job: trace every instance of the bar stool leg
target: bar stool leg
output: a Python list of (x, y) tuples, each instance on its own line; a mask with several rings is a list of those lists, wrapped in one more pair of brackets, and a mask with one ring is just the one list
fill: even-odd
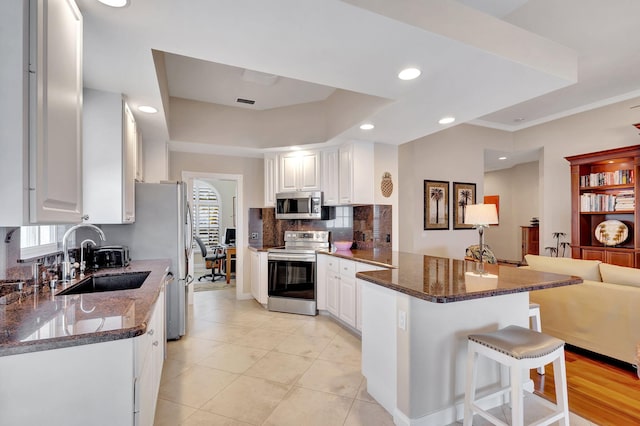
[(564, 350), (558, 358), (553, 361), (556, 402), (559, 410), (564, 411), (564, 417), (560, 421), (560, 426), (569, 426), (569, 412), (568, 401), (567, 380), (566, 376)]
[(475, 365), (478, 359), (478, 354), (473, 350), (469, 350), (467, 357), (466, 384), (465, 397), (463, 426), (472, 426), (473, 411), (471, 407), (475, 400), (476, 384), (476, 380), (477, 374)]
[(522, 386), (523, 375), (522, 374), (522, 369), (516, 365), (512, 365), (510, 368), (511, 403), (512, 417), (512, 426), (524, 426), (523, 419), (524, 421), (524, 396)]
[[(535, 306), (530, 305), (529, 312), (529, 316), (531, 320), (531, 329), (537, 332), (542, 332), (541, 325), (541, 320), (540, 309), (537, 305), (533, 305)], [(545, 370), (543, 365), (542, 367), (538, 367), (536, 371), (540, 375), (545, 375)]]

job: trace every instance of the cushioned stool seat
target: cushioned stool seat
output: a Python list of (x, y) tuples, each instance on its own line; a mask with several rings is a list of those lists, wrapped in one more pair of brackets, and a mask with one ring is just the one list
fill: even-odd
[[(512, 411), (512, 426), (522, 426), (524, 421), (523, 402), (523, 372), (554, 362), (554, 375), (557, 405), (546, 403), (553, 408), (553, 413), (535, 422), (536, 425), (548, 425), (560, 420), (560, 424), (567, 425), (569, 416), (568, 408), (564, 354), (564, 341), (529, 329), (517, 326), (509, 326), (503, 329), (493, 332), (468, 336), (468, 357), (465, 402), (464, 425), (471, 426), (474, 413), (477, 413), (495, 425), (508, 425), (480, 407), (481, 401), (497, 394), (510, 395)], [(502, 377), (503, 387), (497, 392), (477, 400), (475, 399), (476, 377), (476, 361), (479, 354), (498, 362), (509, 369), (509, 386), (506, 386), (506, 377)]]

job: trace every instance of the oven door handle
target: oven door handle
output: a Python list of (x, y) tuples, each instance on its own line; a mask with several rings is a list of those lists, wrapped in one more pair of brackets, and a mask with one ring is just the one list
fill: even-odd
[(315, 262), (316, 258), (315, 254), (311, 255), (307, 254), (297, 254), (293, 253), (285, 254), (272, 253), (268, 253), (268, 258), (267, 256), (268, 261), (274, 260), (295, 261), (300, 261)]

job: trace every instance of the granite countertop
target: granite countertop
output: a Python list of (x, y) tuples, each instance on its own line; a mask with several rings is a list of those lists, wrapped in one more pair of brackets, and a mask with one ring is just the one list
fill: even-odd
[(398, 262), (394, 264), (398, 269), (361, 272), (357, 273), (356, 277), (430, 302), (447, 303), (543, 289), (582, 283), (582, 279), (575, 276), (562, 275), (494, 264), (484, 264), (485, 274), (481, 277), (476, 273), (477, 263), (469, 261), (398, 252)]
[(263, 246), (249, 245), (248, 248), (253, 251), (260, 252), (265, 252), (272, 248), (284, 247), (282, 246)]
[(351, 249), (353, 250), (339, 251), (335, 251), (331, 252), (327, 251), (318, 251), (319, 254), (324, 254), (379, 266), (389, 268), (396, 268), (398, 263), (399, 256), (399, 252), (393, 251), (389, 249)]
[[(68, 284), (58, 284), (52, 293), (48, 285), (40, 286), (35, 292), (30, 284), (31, 291), (23, 293), (17, 300), (5, 305), (0, 305), (0, 356), (5, 356), (136, 337), (146, 332), (147, 323), (150, 317), (162, 286), (165, 273), (170, 264), (170, 260), (133, 261), (126, 268), (111, 268), (98, 271), (94, 275), (126, 273), (127, 272), (150, 271), (149, 275), (140, 288), (136, 289), (72, 295), (56, 296), (58, 292), (74, 284), (79, 280), (75, 280)], [(168, 285), (177, 285), (175, 281)]]

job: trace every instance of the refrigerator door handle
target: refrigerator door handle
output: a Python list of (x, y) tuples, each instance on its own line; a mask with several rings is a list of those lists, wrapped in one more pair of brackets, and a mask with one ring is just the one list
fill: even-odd
[(192, 254), (193, 248), (193, 219), (191, 213), (191, 208), (189, 203), (187, 200), (186, 205), (186, 218), (188, 225), (188, 236), (185, 240), (189, 243), (186, 243), (186, 250), (187, 258), (190, 259)]
[(180, 280), (183, 284), (184, 287), (187, 287), (194, 282), (194, 277), (190, 275), (187, 275), (185, 278)]

